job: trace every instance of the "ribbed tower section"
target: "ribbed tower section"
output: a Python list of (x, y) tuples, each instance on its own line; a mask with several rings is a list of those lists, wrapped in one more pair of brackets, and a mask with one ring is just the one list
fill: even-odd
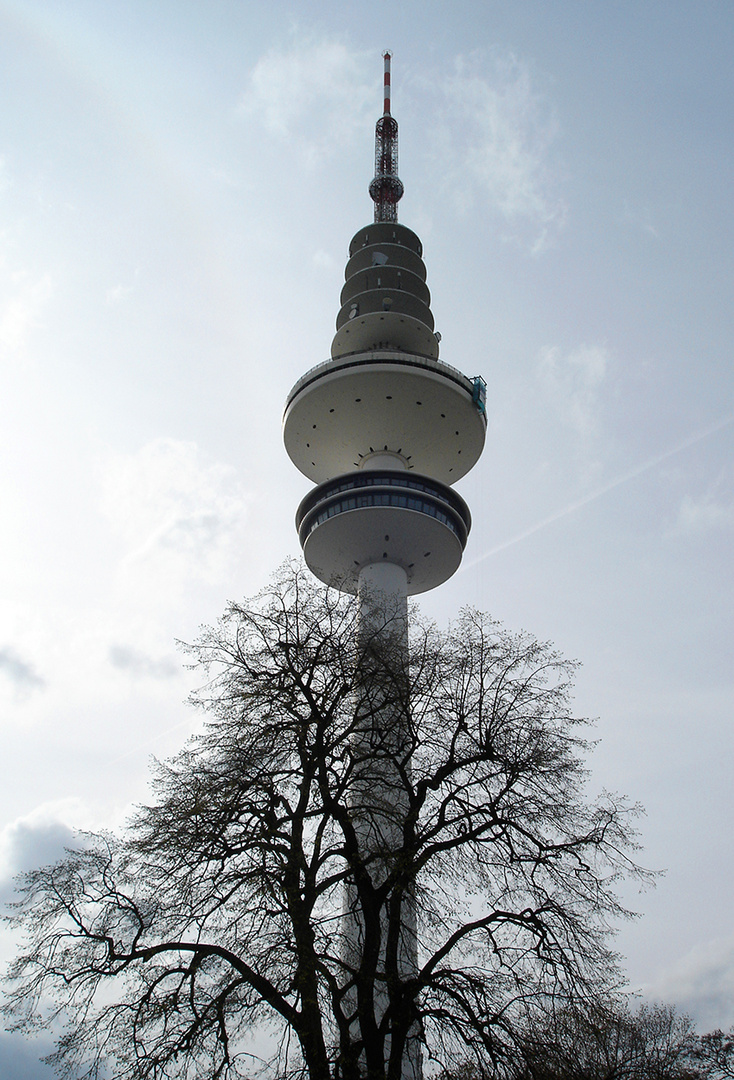
[[(358, 231), (351, 241), (330, 359), (307, 372), (288, 394), (283, 423), (285, 448), (296, 467), (316, 485), (297, 508), (296, 525), (307, 565), (320, 580), (359, 597), (364, 681), (371, 677), (369, 658), (380, 644), (401, 660), (391, 670), (407, 669), (407, 597), (438, 587), (458, 569), (472, 522), (467, 504), (451, 486), (475, 465), (485, 444), (485, 384), (440, 361), (420, 238), (397, 221), (396, 205), (404, 190), (397, 176), (397, 124), (389, 114), (389, 59), (386, 55), (385, 112), (376, 125), (376, 175), (370, 186), (376, 221)], [(376, 887), (387, 878), (402, 843), (407, 799), (409, 720), (404, 696), (378, 681), (361, 721), (358, 714), (354, 742), (357, 779), (350, 804), (355, 825), (371, 866)], [(343, 929), (346, 965), (356, 971), (367, 947), (367, 919), (355, 894), (347, 895)], [(404, 897), (397, 975), (403, 977), (416, 970), (416, 911), (411, 888)], [(391, 973), (382, 940), (376, 979), (378, 1013), (385, 1015), (390, 1005)], [(416, 1028), (403, 1053), (403, 1077), (416, 1080), (422, 1070)], [(346, 994), (354, 1003), (354, 1041), (360, 1041), (357, 985)]]

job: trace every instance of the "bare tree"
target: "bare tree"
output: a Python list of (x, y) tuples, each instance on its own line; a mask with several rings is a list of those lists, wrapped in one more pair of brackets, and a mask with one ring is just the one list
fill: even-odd
[(705, 1075), (713, 1080), (734, 1080), (734, 1030), (725, 1034), (720, 1028), (699, 1037), (695, 1043), (691, 1055), (693, 1060)]
[(643, 1004), (633, 1011), (623, 1002), (616, 1007), (595, 1005), (591, 1009), (583, 1003), (557, 1011), (550, 1011), (528, 1037), (518, 1071), (518, 1080), (701, 1080), (709, 1074), (696, 1066), (692, 1055), (697, 1042), (692, 1021), (669, 1004)]
[[(123, 835), (84, 836), (61, 862), (24, 875), (11, 921), (27, 935), (11, 971), (7, 1011), (16, 1027), (57, 1025), (66, 1017), (53, 1061), (62, 1077), (152, 1080), (251, 1077), (264, 1057), (274, 1076), (399, 1080), (409, 1041), (417, 1033), (425, 1058), (447, 1069), (460, 1058), (491, 1063), (495, 1076), (508, 1075), (526, 1024), (548, 1011), (613, 993), (616, 967), (607, 942), (608, 927), (624, 913), (612, 889), (618, 874), (642, 874), (630, 859), (632, 807), (608, 795), (590, 804), (584, 799), (584, 721), (574, 718), (568, 701), (574, 665), (526, 634), (513, 635), (475, 611), (466, 611), (445, 634), (414, 617), (407, 669), (383, 632), (370, 641), (357, 634), (354, 601), (316, 584), (299, 568), (286, 568), (270, 589), (248, 605), (236, 605), (188, 651), (208, 677), (195, 702), (208, 713), (204, 730), (172, 761), (155, 766), (152, 802), (140, 810)], [(367, 777), (381, 775), (395, 787), (389, 851), (365, 840), (359, 817), (385, 815), (384, 784), (371, 807)], [(417, 915), (418, 963), (409, 971), (401, 962), (401, 940)], [(385, 715), (401, 716), (400, 738), (384, 727)]]

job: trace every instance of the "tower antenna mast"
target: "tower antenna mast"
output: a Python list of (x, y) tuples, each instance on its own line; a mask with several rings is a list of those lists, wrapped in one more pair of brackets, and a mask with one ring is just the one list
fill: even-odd
[(383, 114), (376, 123), (375, 136), (375, 175), (369, 187), (369, 193), (375, 204), (374, 218), (375, 222), (397, 222), (397, 204), (404, 192), (404, 187), (398, 176), (398, 124), (391, 114), (391, 53), (387, 51), (383, 52), (384, 61), (384, 103)]

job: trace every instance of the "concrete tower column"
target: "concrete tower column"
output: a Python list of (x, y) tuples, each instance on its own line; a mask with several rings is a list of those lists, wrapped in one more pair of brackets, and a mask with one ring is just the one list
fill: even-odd
[[(409, 807), (412, 740), (409, 703), (407, 573), (401, 565), (383, 560), (362, 566), (358, 578), (360, 673), (357, 682), (354, 748), (359, 774), (350, 794), (354, 825), (373, 884), (378, 888), (395, 868), (395, 858), (404, 846), (403, 827)], [(410, 884), (401, 901), (397, 948), (397, 975), (402, 979), (417, 973), (417, 926), (415, 896)], [(383, 909), (379, 921), (379, 954), (374, 992), (375, 1013), (379, 1023), (389, 1007), (390, 995), (388, 984), (390, 965), (387, 958), (389, 937), (396, 929), (395, 920)], [(354, 888), (347, 888), (345, 898), (345, 959), (349, 965), (359, 968), (366, 943), (363, 917)], [(419, 1033), (415, 1025), (408, 1035), (402, 1070), (403, 1080), (420, 1080), (422, 1072)], [(386, 1058), (391, 1050), (389, 1037), (385, 1046)], [(355, 1022), (355, 1039), (362, 1034)]]

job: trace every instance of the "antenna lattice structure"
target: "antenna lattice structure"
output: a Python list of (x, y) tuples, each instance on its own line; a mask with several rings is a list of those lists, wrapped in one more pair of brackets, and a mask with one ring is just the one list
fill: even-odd
[(397, 204), (404, 192), (404, 187), (398, 176), (398, 125), (390, 111), (390, 67), (391, 53), (387, 51), (383, 54), (384, 60), (384, 105), (383, 116), (377, 120), (375, 134), (375, 175), (369, 186), (369, 193), (375, 204), (374, 219), (375, 223), (397, 223)]

